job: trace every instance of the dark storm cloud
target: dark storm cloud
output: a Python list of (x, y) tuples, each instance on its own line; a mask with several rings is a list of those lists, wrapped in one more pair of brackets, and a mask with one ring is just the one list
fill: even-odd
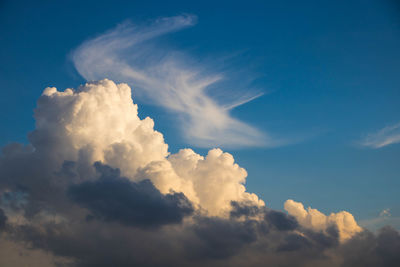
[[(1, 238), (6, 237), (20, 246), (27, 245), (29, 249), (38, 249), (57, 259), (55, 265), (63, 266), (63, 261), (58, 261), (59, 257), (68, 259), (70, 266), (207, 266), (213, 267), (234, 266), (324, 266), (329, 267), (390, 266), (399, 266), (400, 237), (396, 229), (384, 228), (377, 234), (364, 231), (341, 245), (337, 229), (332, 227), (323, 232), (315, 231), (301, 227), (294, 218), (283, 212), (235, 201), (231, 203), (232, 208), (228, 218), (210, 217), (205, 214), (195, 213), (188, 199), (181, 193), (161, 194), (150, 181), (133, 182), (121, 176), (119, 170), (99, 163), (92, 165), (85, 158), (90, 148), (81, 149), (79, 161), (66, 161), (60, 162), (53, 157), (45, 157), (37, 151), (28, 146), (13, 144), (4, 148), (0, 160), (0, 181), (1, 199), (0, 220)], [(26, 224), (17, 225), (5, 215), (7, 210), (21, 212)], [(47, 221), (43, 222), (39, 220), (40, 216), (48, 216)], [(94, 220), (87, 220), (88, 210)], [(187, 222), (182, 219), (188, 217)]]
[(235, 201), (231, 201), (232, 210), (230, 212), (230, 217), (233, 218), (239, 218), (243, 216), (246, 217), (252, 217), (256, 216), (262, 212), (263, 212), (263, 209), (257, 206), (252, 205), (248, 205), (248, 204)]
[(259, 223), (251, 220), (246, 220), (242, 222), (218, 218), (198, 217), (194, 226), (193, 230), (197, 237), (195, 245), (192, 243), (187, 250), (191, 257), (199, 259), (219, 259), (228, 258), (236, 253), (244, 246), (257, 240)]
[[(192, 222), (188, 224), (168, 224), (164, 227), (153, 228), (149, 231), (139, 227), (129, 227), (126, 223), (117, 224), (113, 221), (76, 219), (70, 222), (14, 227), (14, 238), (28, 243), (33, 247), (42, 249), (57, 256), (66, 257), (73, 260), (73, 266), (150, 266), (209, 266), (213, 267), (232, 266), (325, 266), (329, 267), (368, 266), (397, 266), (399, 259), (400, 238), (398, 232), (393, 229), (385, 228), (378, 235), (368, 232), (363, 232), (344, 244), (339, 244), (337, 229), (333, 228), (325, 232), (316, 232), (300, 228), (283, 230), (276, 227), (281, 223), (286, 226), (288, 221), (273, 213), (259, 221), (248, 218), (223, 218), (195, 215)], [(119, 174), (116, 170), (102, 165), (103, 173), (120, 179)], [(273, 217), (274, 223), (268, 220)]]
[(368, 231), (364, 231), (354, 237), (340, 248), (340, 252), (344, 259), (342, 267), (370, 267), (375, 266), (394, 267), (400, 265), (400, 236), (399, 232), (388, 226), (381, 229), (376, 235)]
[(7, 217), (4, 212), (3, 209), (0, 208), (0, 231), (1, 231), (5, 228), (7, 219)]
[[(370, 266), (399, 266), (400, 235), (395, 229), (385, 228), (379, 233), (375, 234), (365, 231), (357, 235), (344, 244), (340, 244), (337, 229), (332, 227), (323, 232), (308, 230), (301, 227), (294, 218), (280, 211), (250, 205), (245, 202), (233, 202), (229, 218), (208, 217), (207, 215), (194, 214), (192, 205), (182, 193), (161, 194), (150, 181), (132, 182), (120, 176), (120, 170), (98, 163), (93, 166), (65, 160), (56, 171), (48, 171), (35, 154), (29, 148), (14, 145), (9, 147), (0, 162), (0, 182), (7, 191), (3, 191), (2, 204), (13, 210), (24, 210), (24, 217), (31, 223), (21, 226), (13, 225), (0, 210), (0, 227), (8, 238), (19, 244), (26, 244), (30, 247), (42, 250), (55, 257), (67, 258), (73, 266), (96, 266), (102, 264), (108, 266), (235, 266), (325, 266), (329, 267)], [(61, 220), (36, 224), (35, 220), (41, 211), (60, 216)], [(95, 220), (86, 221), (88, 210)], [(181, 220), (186, 216), (190, 218), (187, 224)]]
[(279, 211), (270, 210), (266, 212), (265, 216), (265, 220), (275, 227), (279, 230), (283, 231), (293, 230), (299, 227), (298, 223), (294, 217)]
[(235, 201), (231, 202), (232, 209), (230, 212), (230, 218), (237, 219), (242, 217), (247, 218), (255, 217), (259, 216), (264, 217), (265, 222), (271, 227), (273, 227), (280, 231), (284, 231), (293, 230), (299, 227), (297, 220), (292, 216), (280, 211), (276, 211), (265, 207), (260, 207), (249, 204), (245, 202), (243, 203)]
[(165, 224), (180, 223), (184, 217), (193, 213), (193, 207), (183, 193), (170, 193), (165, 195), (161, 194), (159, 190), (154, 187), (153, 183), (149, 180), (144, 180), (136, 183), (120, 176), (119, 170), (110, 167), (97, 162), (94, 167), (101, 175), (99, 179), (95, 181), (89, 181), (76, 185), (70, 187), (68, 193), (72, 200), (90, 210), (95, 218), (103, 219), (106, 221), (112, 221), (119, 222), (126, 225), (142, 227), (146, 228), (157, 227)]
[(286, 236), (285, 235), (284, 241), (277, 249), (278, 252), (283, 252), (299, 250), (305, 248), (311, 248), (312, 244), (307, 238), (298, 234), (290, 234)]

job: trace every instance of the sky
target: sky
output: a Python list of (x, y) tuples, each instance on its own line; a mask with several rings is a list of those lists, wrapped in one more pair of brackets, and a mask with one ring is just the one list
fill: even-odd
[[(17, 177), (11, 166), (49, 163), (44, 168), (45, 175), (69, 176), (72, 168), (79, 168), (73, 176), (83, 183), (63, 187), (69, 200), (92, 212), (91, 216), (105, 224), (114, 221), (126, 226), (155, 228), (180, 223), (203, 208), (211, 215), (222, 220), (233, 203), (229, 225), (234, 229), (243, 227), (232, 222), (233, 211), (244, 212), (241, 201), (249, 201), (270, 224), (274, 217), (262, 207), (267, 207), (281, 216), (290, 215), (283, 224), (290, 226), (294, 217), (302, 229), (317, 229), (327, 234), (332, 223), (338, 228), (340, 242), (352, 238), (364, 227), (374, 233), (385, 224), (400, 230), (400, 199), (398, 194), (400, 165), (400, 5), (394, 1), (202, 1), (113, 1), (0, 1), (0, 134), (0, 146), (4, 147), (1, 165), (3, 205), (6, 194), (32, 213), (38, 184), (46, 184), (48, 180), (29, 181), (17, 178), (14, 185), (5, 177)], [(153, 216), (143, 221), (131, 216), (112, 213), (107, 207), (94, 205), (91, 200), (102, 197), (99, 192), (109, 187), (119, 193), (124, 184), (137, 198), (120, 200), (130, 203), (145, 202), (149, 195), (157, 198), (162, 210), (171, 210), (171, 218)], [(296, 203), (322, 211), (325, 223), (312, 224)], [(59, 218), (76, 218), (81, 211), (72, 214), (66, 211), (67, 202), (50, 195), (47, 199), (56, 200), (53, 209), (60, 210)], [(208, 233), (210, 224), (221, 226), (202, 214), (196, 223), (195, 233)], [(221, 177), (220, 192), (208, 188), (214, 176)], [(54, 249), (52, 253), (57, 257), (68, 257), (74, 254)], [(338, 217), (351, 215), (350, 224), (340, 224)], [(4, 208), (7, 220), (13, 222), (14, 212)], [(186, 169), (194, 161), (199, 162), (189, 175)], [(33, 166), (27, 168), (36, 177), (40, 172)], [(91, 258), (80, 259), (82, 265), (93, 263)], [(97, 173), (99, 181), (83, 178)], [(155, 204), (150, 201), (142, 210), (150, 210)], [(39, 246), (35, 261), (42, 258)], [(75, 232), (84, 231), (84, 226), (78, 225)], [(125, 132), (135, 128), (134, 137)], [(307, 209), (309, 218), (317, 214)], [(23, 149), (11, 142), (27, 145)], [(193, 226), (185, 228), (190, 236)], [(142, 238), (152, 238), (140, 232)], [(291, 239), (283, 235), (282, 240)]]

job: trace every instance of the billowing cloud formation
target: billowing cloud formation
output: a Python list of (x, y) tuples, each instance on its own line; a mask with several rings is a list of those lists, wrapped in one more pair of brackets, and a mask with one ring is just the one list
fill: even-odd
[(362, 228), (358, 225), (353, 216), (350, 212), (343, 211), (336, 213), (331, 213), (328, 217), (319, 211), (310, 207), (305, 211), (303, 204), (289, 199), (285, 202), (284, 207), (287, 212), (291, 215), (294, 216), (301, 225), (307, 228), (314, 229), (321, 231), (325, 231), (333, 226), (337, 227), (341, 240), (344, 241), (352, 237), (357, 233), (362, 231)]
[(188, 149), (181, 150), (176, 154), (168, 156), (168, 146), (164, 141), (162, 134), (154, 130), (154, 121), (148, 117), (142, 120), (138, 116), (137, 105), (132, 103), (131, 90), (126, 84), (116, 84), (108, 79), (98, 82), (86, 84), (75, 91), (68, 89), (63, 92), (59, 92), (54, 88), (47, 88), (39, 100), (35, 115), (37, 121), (35, 130), (30, 136), (32, 143), (38, 151), (50, 156), (60, 164), (65, 160), (89, 163), (100, 161), (121, 170), (122, 175), (133, 181), (148, 179), (164, 194), (172, 190), (176, 192), (183, 192), (194, 204), (199, 205), (213, 215), (227, 213), (230, 206), (230, 201), (250, 201), (261, 205), (265, 204), (254, 194), (246, 193), (244, 185), (247, 173), (235, 163), (232, 155), (223, 152), (219, 149), (212, 149), (205, 158)]
[(260, 95), (249, 92), (240, 93), (242, 96), (232, 99), (226, 95), (236, 96), (240, 94), (232, 88), (218, 88), (218, 95), (225, 96), (220, 98), (212, 97), (206, 91), (223, 79), (222, 74), (209, 73), (205, 71), (211, 68), (205, 66), (196, 68), (189, 62), (193, 61), (181, 53), (155, 48), (152, 42), (157, 37), (194, 25), (197, 17), (190, 15), (159, 19), (148, 25), (133, 25), (129, 23), (125, 23), (108, 32), (93, 39), (86, 41), (73, 52), (72, 58), (78, 72), (88, 81), (102, 79), (106, 77), (118, 81), (126, 82), (134, 88), (136, 94), (151, 100), (152, 104), (158, 105), (180, 115), (183, 135), (188, 143), (203, 147), (222, 146), (248, 146), (275, 145), (274, 141), (254, 128), (234, 118), (230, 114), (231, 109), (252, 100)]
[(396, 123), (398, 124), (391, 125), (384, 128), (375, 133), (368, 134), (361, 142), (361, 145), (368, 147), (377, 149), (386, 146), (398, 143), (400, 143), (400, 123)]
[[(306, 211), (302, 204), (290, 200), (285, 203), (285, 208), (290, 214), (270, 209), (255, 194), (247, 193), (244, 185), (247, 173), (235, 163), (233, 156), (218, 149), (211, 149), (205, 158), (188, 148), (171, 155), (161, 133), (154, 130), (154, 123), (150, 118), (140, 119), (137, 114), (137, 107), (132, 101), (130, 88), (124, 84), (116, 84), (108, 79), (84, 85), (75, 90), (58, 91), (55, 87), (45, 89), (35, 110), (36, 128), (29, 136), (30, 145), (23, 145), (14, 143), (3, 148), (0, 160), (0, 265), (61, 266), (247, 266), (365, 266), (365, 259), (384, 266), (395, 266), (399, 261), (400, 236), (398, 232), (390, 228), (384, 228), (376, 235), (359, 228), (351, 214), (343, 212), (326, 216), (310, 208)], [(18, 250), (22, 257), (10, 252)]]

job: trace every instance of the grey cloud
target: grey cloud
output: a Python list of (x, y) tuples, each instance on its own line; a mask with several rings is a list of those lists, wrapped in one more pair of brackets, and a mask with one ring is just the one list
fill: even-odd
[(263, 212), (263, 209), (257, 206), (251, 205), (246, 204), (248, 203), (243, 203), (236, 201), (231, 201), (231, 204), (232, 208), (230, 212), (230, 217), (233, 218), (239, 218), (243, 216), (245, 217), (249, 217), (256, 216), (262, 212)]
[(294, 230), (300, 226), (297, 221), (294, 217), (280, 211), (276, 211), (265, 207), (261, 207), (252, 205), (245, 202), (241, 203), (242, 202), (232, 201), (231, 203), (232, 209), (230, 212), (230, 217), (234, 219), (243, 218), (241, 217), (248, 218), (260, 216), (263, 217), (266, 223), (270, 226), (280, 231)]
[(277, 251), (280, 252), (294, 251), (299, 250), (303, 248), (309, 248), (313, 245), (312, 244), (307, 238), (298, 234), (289, 234), (284, 238), (284, 242), (277, 248)]
[(0, 208), (0, 231), (4, 229), (6, 225), (7, 219), (7, 217), (4, 212), (3, 209)]
[(279, 230), (283, 231), (293, 230), (299, 227), (298, 223), (294, 217), (279, 211), (269, 210), (268, 212), (267, 210), (265, 217), (268, 222), (269, 222)]
[(232, 220), (228, 220), (215, 217), (216, 218), (198, 217), (194, 226), (193, 230), (197, 237), (196, 242), (189, 244), (188, 251), (190, 256), (198, 260), (207, 259), (221, 259), (228, 258), (237, 253), (244, 245), (257, 241), (258, 231), (258, 222), (249, 220), (245, 220), (244, 222), (240, 222)]
[(400, 233), (391, 227), (383, 227), (376, 235), (368, 231), (364, 231), (353, 238), (339, 249), (342, 256), (344, 260), (342, 267), (368, 267), (377, 266), (392, 267), (399, 266), (400, 260)]
[(173, 193), (162, 195), (158, 189), (156, 189), (150, 180), (144, 180), (136, 183), (120, 176), (119, 170), (110, 167), (97, 162), (95, 165), (96, 170), (102, 174), (97, 181), (89, 181), (69, 187), (68, 195), (77, 203), (89, 209), (93, 214), (95, 218), (99, 218), (108, 221), (115, 221), (128, 225), (146, 228), (157, 227), (166, 224), (182, 222), (184, 217), (193, 213), (193, 209), (192, 205), (183, 193)]

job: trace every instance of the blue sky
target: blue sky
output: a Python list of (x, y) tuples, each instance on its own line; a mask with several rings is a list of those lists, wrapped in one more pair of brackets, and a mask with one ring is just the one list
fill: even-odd
[[(289, 140), (287, 144), (274, 147), (227, 147), (223, 149), (234, 155), (236, 161), (248, 171), (247, 190), (258, 194), (272, 208), (281, 209), (284, 201), (290, 197), (327, 213), (348, 209), (359, 221), (377, 218), (382, 210), (389, 208), (392, 218), (400, 217), (398, 189), (400, 185), (400, 144), (395, 143), (379, 148), (364, 146), (359, 144), (384, 128), (398, 124), (400, 120), (400, 6), (393, 1), (290, 1), (203, 2), (197, 4), (186, 1), (167, 3), (163, 1), (108, 1), (69, 1), (62, 4), (51, 1), (5, 1), (0, 4), (0, 119), (2, 126), (0, 145), (14, 141), (27, 142), (26, 133), (34, 128), (33, 111), (37, 99), (45, 87), (54, 86), (60, 89), (77, 86), (86, 80), (76, 71), (70, 54), (86, 40), (98, 36), (127, 20), (137, 23), (145, 23), (156, 18), (188, 14), (197, 15), (197, 23), (191, 27), (159, 38), (155, 42), (160, 47), (189, 54), (194, 64), (206, 66), (212, 70), (224, 72), (226, 83), (221, 89), (217, 84), (212, 88), (228, 94), (231, 90), (263, 92), (263, 96), (232, 110), (232, 116), (256, 128), (261, 132)], [(171, 113), (138, 98), (140, 116), (151, 116), (156, 122), (155, 128), (163, 133), (172, 153), (183, 147), (194, 147), (197, 152), (205, 154), (208, 147), (199, 147), (184, 138)]]

